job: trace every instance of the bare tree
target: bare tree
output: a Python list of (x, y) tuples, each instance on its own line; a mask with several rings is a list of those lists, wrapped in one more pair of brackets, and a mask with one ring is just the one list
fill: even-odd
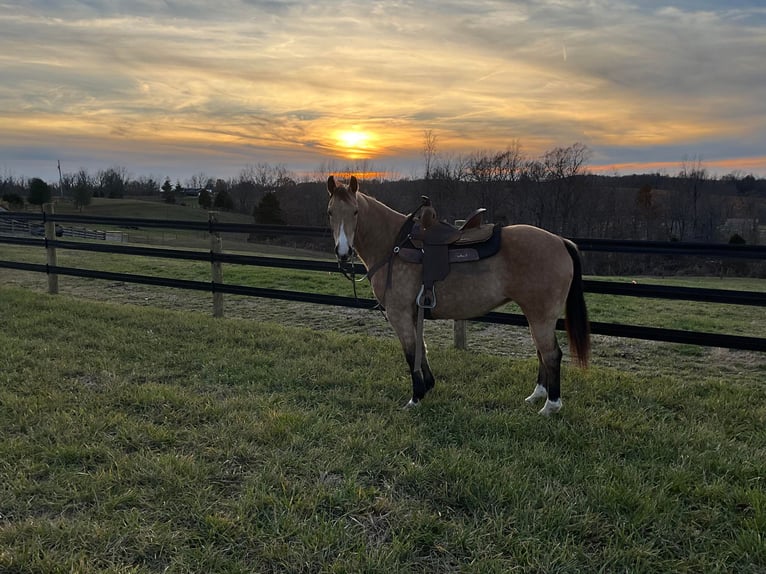
[(704, 189), (705, 183), (709, 178), (707, 171), (703, 164), (701, 157), (697, 156), (691, 159), (685, 157), (682, 163), (678, 178), (679, 190), (685, 197), (689, 204), (691, 220), (691, 232), (694, 238), (699, 238), (701, 233), (700, 222), (700, 199)]
[(576, 233), (578, 224), (577, 201), (578, 176), (584, 175), (584, 167), (590, 154), (589, 149), (584, 144), (576, 143), (565, 148), (557, 147), (548, 151), (543, 155), (542, 162), (545, 170), (550, 192), (553, 196), (552, 228), (561, 233)]
[(521, 214), (526, 213), (526, 217), (529, 223), (539, 227), (547, 228), (549, 214), (552, 210), (551, 205), (551, 199), (549, 195), (545, 193), (546, 167), (540, 159), (529, 159), (523, 165), (521, 177), (525, 201), (524, 209)]
[(194, 189), (199, 189), (206, 188), (207, 184), (210, 179), (204, 172), (200, 172), (193, 175), (185, 182), (187, 187)]
[(260, 198), (256, 182), (256, 169), (253, 165), (248, 165), (240, 171), (239, 175), (231, 183), (229, 193), (234, 203), (236, 210), (243, 213), (251, 213)]
[(431, 179), (433, 164), (436, 158), (437, 152), (437, 137), (430, 128), (429, 130), (424, 130), (423, 153), (425, 164), (425, 179), (427, 180)]
[(94, 185), (93, 181), (89, 174), (85, 168), (81, 168), (73, 177), (72, 194), (75, 207), (80, 211), (91, 203), (91, 199), (93, 195)]
[(98, 184), (98, 192), (101, 197), (120, 198), (124, 196), (127, 182), (129, 178), (128, 173), (126, 168), (121, 166), (115, 166), (104, 170), (100, 170), (97, 176)]

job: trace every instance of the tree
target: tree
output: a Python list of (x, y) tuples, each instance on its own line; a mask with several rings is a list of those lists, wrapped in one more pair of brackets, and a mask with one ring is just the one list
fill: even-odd
[[(200, 189), (204, 187), (208, 187), (212, 179), (203, 172), (198, 173), (193, 175), (186, 181), (187, 187), (195, 189)], [(212, 185), (210, 185), (209, 189), (212, 189)]]
[(646, 183), (638, 190), (636, 198), (636, 205), (639, 212), (643, 217), (644, 221), (644, 239), (648, 240), (650, 237), (650, 230), (652, 221), (656, 218), (657, 212), (654, 202), (653, 191), (651, 185)]
[(217, 209), (230, 210), (234, 209), (234, 204), (232, 199), (227, 190), (222, 190), (218, 193), (217, 193), (213, 202), (213, 207)]
[(219, 178), (214, 181), (210, 180), (204, 189), (208, 190), (208, 192), (212, 191), (215, 195), (223, 191), (229, 191), (229, 185), (226, 180)]
[(425, 163), (425, 179), (430, 181), (432, 174), (432, 168), (436, 157), (437, 149), (437, 137), (432, 130), (425, 130), (424, 133), (423, 154)]
[(141, 176), (137, 179), (132, 179), (126, 182), (126, 194), (130, 196), (156, 196), (157, 190), (161, 188), (159, 183), (151, 177)]
[(173, 204), (177, 201), (174, 192), (173, 187), (168, 176), (165, 180), (161, 187), (161, 191), (163, 196), (166, 203)]
[(700, 233), (700, 200), (705, 184), (709, 177), (706, 169), (703, 164), (702, 160), (699, 156), (692, 159), (685, 157), (682, 163), (678, 178), (679, 191), (685, 196), (682, 200), (690, 203), (691, 227), (691, 231), (694, 238), (698, 240)]
[(275, 193), (266, 193), (255, 208), (253, 213), (256, 224), (264, 224), (283, 225), (285, 224), (279, 200)]
[(51, 201), (51, 190), (48, 184), (40, 178), (33, 178), (29, 183), (29, 188), (28, 203), (35, 205), (42, 205)]
[(82, 167), (75, 176), (72, 188), (72, 194), (75, 207), (82, 211), (82, 209), (90, 204), (93, 194), (93, 186), (88, 172)]
[(577, 177), (583, 174), (585, 165), (590, 155), (589, 149), (583, 143), (576, 143), (564, 148), (558, 147), (543, 154), (542, 162), (545, 167), (549, 193), (553, 194), (552, 211), (552, 230), (561, 233), (576, 234), (579, 221), (579, 215), (576, 211), (576, 207), (585, 208), (582, 204), (578, 204), (578, 183), (582, 179)]
[(9, 208), (13, 210), (19, 210), (23, 208), (24, 204), (24, 200), (22, 196), (15, 192), (7, 192), (2, 195), (2, 201), (7, 203)]
[(205, 188), (200, 191), (198, 198), (198, 203), (201, 208), (208, 210), (210, 209), (213, 203), (213, 200), (209, 191)]
[(116, 198), (120, 198), (124, 197), (127, 178), (127, 169), (117, 166), (99, 172), (98, 176), (99, 182), (99, 192), (101, 197)]

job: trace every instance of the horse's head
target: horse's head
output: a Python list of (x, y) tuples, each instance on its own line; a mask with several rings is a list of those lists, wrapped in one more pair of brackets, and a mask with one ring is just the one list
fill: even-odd
[(354, 240), (357, 223), (358, 208), (357, 197), (358, 185), (356, 177), (352, 176), (348, 186), (336, 184), (333, 176), (328, 176), (327, 187), (329, 193), (328, 212), (329, 219), (334, 238), (336, 255), (339, 261), (344, 262), (349, 260), (354, 252)]

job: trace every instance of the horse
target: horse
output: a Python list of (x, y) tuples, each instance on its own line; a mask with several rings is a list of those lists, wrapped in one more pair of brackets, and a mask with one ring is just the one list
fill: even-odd
[[(481, 316), (503, 304), (515, 300), (526, 317), (537, 354), (538, 372), (533, 391), (525, 400), (529, 405), (545, 399), (544, 406), (537, 412), (547, 417), (562, 409), (560, 387), (562, 354), (555, 332), (557, 320), (564, 313), (570, 353), (582, 367), (587, 367), (590, 350), (590, 333), (587, 310), (583, 293), (582, 268), (578, 248), (572, 241), (532, 225), (514, 224), (500, 228), (500, 248), (497, 254), (475, 261), (452, 264), (446, 277), (436, 285), (439, 301), (430, 311), (430, 319), (469, 319)], [(356, 177), (352, 176), (348, 185), (338, 184), (332, 175), (327, 180), (329, 220), (339, 265), (348, 264), (357, 255), (365, 266), (372, 290), (401, 344), (412, 377), (412, 397), (406, 406), (415, 407), (436, 384), (426, 355), (421, 325), (418, 329), (418, 298), (423, 276), (422, 264), (409, 262), (398, 256), (402, 232), (414, 216), (400, 213), (374, 198), (360, 191)]]

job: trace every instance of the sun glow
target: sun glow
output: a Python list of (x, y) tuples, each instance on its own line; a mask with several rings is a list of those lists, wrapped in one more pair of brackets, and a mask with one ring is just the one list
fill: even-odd
[(364, 147), (364, 144), (369, 140), (369, 136), (366, 132), (356, 131), (343, 131), (338, 134), (338, 140), (341, 145), (347, 148), (353, 148)]
[(351, 158), (364, 158), (368, 157), (374, 153), (375, 149), (374, 141), (375, 139), (374, 135), (370, 132), (359, 130), (343, 130), (335, 133), (336, 145), (339, 151), (344, 155)]

